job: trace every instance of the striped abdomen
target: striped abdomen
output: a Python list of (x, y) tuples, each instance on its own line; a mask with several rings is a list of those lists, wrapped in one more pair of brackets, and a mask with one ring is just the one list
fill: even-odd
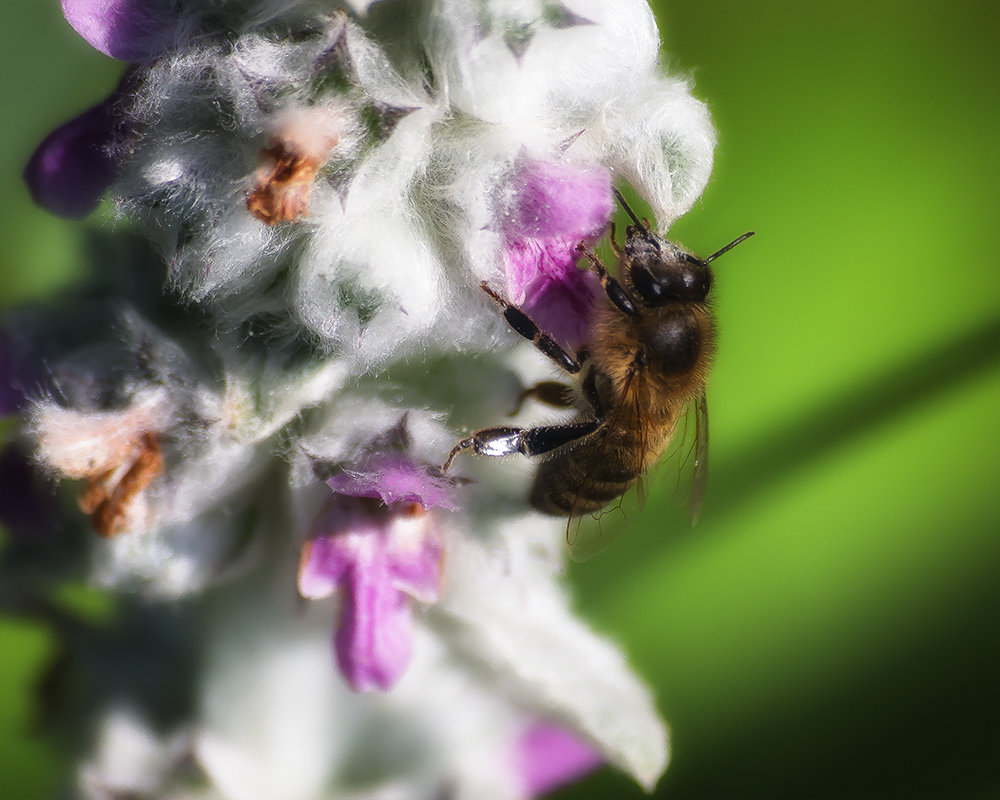
[(598, 511), (624, 494), (636, 481), (658, 454), (661, 448), (650, 451), (647, 429), (607, 425), (578, 445), (572, 447), (541, 464), (536, 474), (530, 496), (531, 506), (546, 513), (563, 516), (578, 515)]

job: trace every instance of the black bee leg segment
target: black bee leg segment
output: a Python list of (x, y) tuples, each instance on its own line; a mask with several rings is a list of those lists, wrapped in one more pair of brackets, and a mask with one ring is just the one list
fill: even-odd
[(621, 249), (616, 240), (616, 228), (613, 219), (610, 223), (609, 241), (612, 252), (615, 256), (620, 258), (622, 253)]
[(475, 454), (491, 457), (501, 457), (519, 454), (529, 456), (541, 455), (581, 439), (593, 433), (603, 424), (603, 420), (591, 420), (565, 425), (546, 426), (531, 428), (519, 428), (507, 426), (501, 426), (479, 430), (462, 440), (452, 448), (446, 461), (441, 468), (442, 473), (447, 472), (458, 454), (467, 449), (472, 449)]
[(594, 252), (581, 242), (576, 248), (588, 261), (600, 279), (605, 292), (614, 305), (621, 311), (627, 315), (633, 316), (637, 313), (633, 302), (619, 283), (608, 273), (607, 269)]
[(564, 349), (548, 334), (540, 330), (536, 323), (522, 311), (510, 303), (489, 287), (487, 283), (483, 282), (480, 287), (494, 300), (500, 308), (506, 321), (514, 331), (523, 337), (533, 342), (536, 348), (567, 372), (574, 374), (580, 371), (581, 367), (579, 360)]
[(557, 408), (567, 408), (572, 407), (572, 388), (557, 381), (541, 381), (522, 390), (510, 415), (514, 416), (520, 411), (525, 401), (531, 398), (550, 406)]

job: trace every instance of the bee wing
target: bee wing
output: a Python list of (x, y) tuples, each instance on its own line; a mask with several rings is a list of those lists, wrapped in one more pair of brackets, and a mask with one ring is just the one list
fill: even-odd
[(694, 403), (695, 429), (695, 436), (693, 460), (693, 473), (688, 504), (692, 526), (697, 523), (707, 483), (709, 431), (709, 423), (707, 399), (704, 391)]
[[(607, 548), (625, 532), (626, 526), (621, 524), (603, 525), (602, 518), (614, 510), (627, 517), (626, 507), (627, 501), (623, 495), (603, 509), (590, 515), (592, 520), (585, 520), (586, 512), (573, 512), (568, 520), (566, 538), (570, 557), (575, 561), (584, 561)], [(642, 410), (648, 406), (648, 388), (631, 373), (618, 401), (606, 418), (606, 429), (611, 431), (625, 429), (633, 432), (637, 440), (635, 453), (644, 453), (649, 446), (648, 429), (642, 417)], [(602, 463), (607, 460), (616, 460), (612, 450), (617, 444), (612, 436), (603, 436), (600, 447), (591, 454), (593, 463)], [(595, 490), (595, 482), (589, 470), (585, 470), (576, 493), (581, 500), (600, 494), (600, 490)], [(647, 486), (644, 474), (640, 473), (636, 486), (636, 495), (640, 506), (646, 502)]]
[[(675, 498), (689, 510), (692, 526), (697, 522), (707, 483), (709, 428), (707, 397), (703, 391), (691, 404), (684, 416), (684, 421), (670, 434), (675, 443), (662, 458), (675, 464), (676, 470), (673, 491)], [(618, 511), (626, 516), (630, 503), (627, 492), (624, 497), (594, 515), (595, 522), (583, 520), (578, 514), (571, 518), (567, 526), (567, 541), (571, 558), (577, 561), (585, 560), (610, 546), (627, 529), (624, 524), (601, 525), (602, 518), (611, 511)], [(640, 417), (643, 401), (649, 399), (642, 395), (641, 381), (636, 381), (623, 396), (623, 400), (609, 417), (610, 423), (630, 426), (640, 438), (639, 445), (644, 451), (652, 445), (647, 436), (648, 428)], [(635, 503), (640, 509), (646, 500), (651, 476), (643, 472), (636, 483)], [(583, 483), (578, 493), (586, 498), (589, 484)], [(612, 457), (602, 449), (594, 458)], [(655, 471), (659, 465), (654, 464), (649, 471)]]
[[(648, 408), (650, 401), (648, 387), (640, 381), (633, 381), (630, 375), (628, 387), (624, 395), (631, 413), (631, 418), (624, 421), (636, 434), (638, 440), (636, 452), (648, 454), (652, 446), (649, 435), (649, 427), (643, 418), (643, 410)], [(647, 470), (642, 470), (639, 474), (635, 484), (635, 496), (638, 508), (644, 508), (649, 495), (649, 474)]]
[(668, 462), (671, 466), (672, 479), (666, 476), (657, 479), (666, 493), (670, 494), (677, 503), (688, 510), (692, 527), (697, 523), (707, 483), (708, 457), (708, 410), (706, 397), (703, 392), (689, 405), (675, 429), (671, 444), (658, 467), (664, 467)]

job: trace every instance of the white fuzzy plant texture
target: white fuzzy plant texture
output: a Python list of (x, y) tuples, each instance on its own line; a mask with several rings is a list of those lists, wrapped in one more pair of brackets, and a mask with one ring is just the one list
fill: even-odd
[[(651, 790), (668, 761), (667, 734), (648, 691), (615, 646), (574, 618), (561, 585), (564, 523), (527, 511), (522, 465), (481, 464), (474, 484), (435, 473), (461, 427), (497, 420), (519, 387), (512, 364), (545, 375), (544, 358), (533, 352), (509, 359), (514, 337), (478, 286), (485, 280), (571, 348), (581, 343), (598, 286), (576, 263), (578, 243), (600, 239), (611, 217), (613, 182), (631, 185), (651, 207), (661, 233), (693, 204), (708, 181), (715, 139), (708, 114), (683, 81), (660, 74), (656, 22), (645, 0), (351, 0), (345, 9), (321, 0), (61, 0), (67, 21), (95, 48), (130, 65), (110, 98), (54, 131), (37, 149), (24, 175), (37, 202), (66, 217), (87, 216), (109, 194), (127, 225), (145, 233), (152, 247), (111, 247), (99, 260), (104, 292), (8, 316), (0, 338), (1, 410), (25, 421), (2, 460), (10, 474), (30, 461), (76, 499), (76, 509), (45, 495), (40, 509), (28, 487), (2, 509), (10, 534), (3, 562), (6, 603), (56, 622), (69, 666), (91, 681), (56, 719), (75, 719), (85, 750), (76, 786), (83, 797), (246, 798), (522, 798), (538, 796), (607, 761)], [(66, 578), (84, 577), (118, 596), (113, 636), (54, 608), (45, 593)]]

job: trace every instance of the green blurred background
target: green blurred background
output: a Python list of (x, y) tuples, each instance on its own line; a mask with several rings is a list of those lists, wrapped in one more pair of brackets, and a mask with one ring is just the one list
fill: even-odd
[[(570, 570), (582, 610), (599, 628), (619, 638), (655, 689), (673, 735), (673, 761), (655, 796), (667, 798), (1000, 798), (1000, 655), (996, 646), (1000, 607), (1000, 288), (997, 247), (1000, 46), (995, 3), (849, 0), (835, 3), (657, 2), (669, 68), (693, 76), (697, 94), (710, 102), (720, 135), (715, 174), (703, 200), (671, 233), (697, 252), (709, 253), (749, 227), (758, 235), (717, 263), (721, 348), (711, 384), (712, 452), (709, 492), (696, 530), (669, 499), (672, 471), (661, 468), (645, 510), (627, 521), (608, 514), (600, 524), (631, 528), (612, 549)], [(55, 125), (101, 98), (115, 83), (121, 67), (88, 48), (63, 22), (56, 0), (16, 0), (0, 33), (3, 95), (8, 98), (0, 150), (0, 234), (4, 243), (0, 303), (33, 299), (74, 274), (84, 223), (66, 223), (33, 208), (19, 180), (20, 169), (36, 142)], [(57, 757), (24, 731), (30, 717), (29, 686), (51, 645), (43, 630), (0, 620), (0, 794), (6, 798), (48, 798), (62, 774)], [(642, 797), (626, 778), (607, 769), (557, 795), (562, 798)]]

